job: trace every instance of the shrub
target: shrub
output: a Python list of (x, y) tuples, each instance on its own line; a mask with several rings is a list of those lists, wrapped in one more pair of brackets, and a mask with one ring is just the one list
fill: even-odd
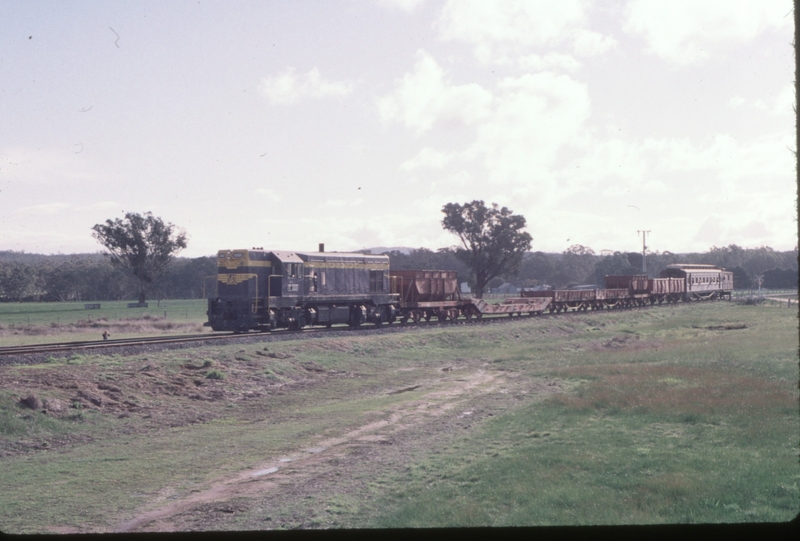
[(225, 378), (225, 374), (220, 371), (215, 369), (208, 372), (205, 377), (208, 379), (215, 379), (220, 380)]

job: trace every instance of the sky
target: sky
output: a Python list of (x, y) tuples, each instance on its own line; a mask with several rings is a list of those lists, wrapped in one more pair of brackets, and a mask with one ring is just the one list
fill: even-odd
[(261, 247), (268, 249), (349, 251), (378, 246), (436, 249), (456, 245), (459, 239), (441, 227), (443, 205), (478, 200), (505, 206), (526, 218), (533, 250), (559, 253), (575, 243), (601, 250), (641, 251), (643, 229), (650, 250), (683, 253), (732, 244), (792, 251), (797, 245), (793, 13), (791, 0), (634, 0), (617, 2), (486, 0), (196, 1), (67, 1), (6, 0), (0, 4), (0, 250), (68, 254), (100, 251), (90, 227), (129, 212), (151, 212), (188, 232), (187, 258), (214, 254), (218, 249)]

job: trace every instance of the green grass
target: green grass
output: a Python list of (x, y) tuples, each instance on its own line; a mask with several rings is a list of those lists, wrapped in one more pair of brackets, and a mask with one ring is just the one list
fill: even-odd
[[(575, 392), (554, 395), (542, 404), (531, 404), (491, 421), (453, 447), (458, 450), (427, 458), (403, 475), (391, 477), (386, 484), (394, 488), (370, 510), (385, 510), (376, 517), (359, 517), (369, 526), (378, 527), (735, 522), (790, 520), (797, 514), (800, 478), (797, 462), (797, 316), (767, 309), (726, 305), (724, 311), (711, 312), (707, 306), (683, 307), (677, 320), (667, 312), (650, 313), (634, 329), (642, 349), (594, 348), (579, 336), (562, 342), (561, 348), (575, 353), (557, 357), (558, 363), (527, 348), (534, 373), (575, 381)], [(745, 320), (747, 330), (705, 331), (695, 328)], [(616, 323), (589, 316), (586, 322), (626, 330)], [(525, 348), (503, 358), (519, 363)]]
[(369, 526), (384, 527), (561, 525), (566, 524), (692, 523), (710, 522), (783, 521), (793, 518), (797, 511), (799, 474), (793, 457), (793, 435), (797, 433), (797, 422), (790, 413), (776, 414), (768, 430), (757, 428), (759, 418), (728, 417), (725, 424), (713, 424), (681, 419), (680, 413), (646, 414), (619, 411), (609, 416), (557, 403), (529, 406), (504, 418), (490, 421), (479, 434), (458, 444), (459, 456), (444, 456), (422, 463), (388, 483), (395, 488), (377, 507), (392, 510), (372, 520)]
[(113, 338), (148, 336), (159, 333), (200, 332), (205, 331), (201, 324), (206, 321), (206, 301), (202, 299), (190, 300), (169, 300), (160, 302), (148, 301), (148, 308), (127, 308), (128, 302), (100, 302), (101, 309), (86, 310), (83, 302), (43, 303), (0, 303), (0, 346), (24, 345), (60, 341), (75, 341), (100, 340), (103, 330), (108, 330)]
[[(656, 309), (516, 320), (503, 325), (446, 327), (405, 333), (196, 348), (130, 357), (86, 355), (30, 367), (4, 367), (4, 378), (20, 382), (15, 388), (0, 388), (0, 448), (72, 438), (69, 444), (0, 457), (0, 531), (32, 533), (63, 525), (83, 531), (107, 531), (153, 502), (179, 498), (218, 479), (386, 417), (388, 411), (415, 407), (420, 393), (392, 391), (481, 370), (507, 377), (502, 389), (477, 399), (466, 395), (458, 410), (432, 417), (427, 432), (408, 432), (407, 454), (359, 455), (358, 449), (337, 451), (349, 469), (342, 481), (319, 482), (302, 500), (291, 499), (292, 489), (238, 500), (236, 516), (198, 514), (199, 528), (252, 529), (267, 527), (412, 527), (784, 521), (796, 516), (799, 498), (797, 387), (797, 312), (724, 302)], [(74, 410), (74, 417), (58, 419), (20, 408), (15, 402), (31, 389), (44, 398), (60, 389), (32, 389), (24, 382), (53, 369), (121, 386), (145, 406), (163, 408), (162, 423), (138, 414), (123, 419), (92, 409)], [(199, 402), (165, 392), (151, 395), (125, 386), (147, 364), (166, 382), (188, 371), (229, 394), (225, 401)], [(162, 424), (178, 413), (205, 416), (199, 423), (170, 427)], [(254, 400), (240, 398), (237, 388), (263, 390), (271, 383), (287, 383)], [(457, 416), (467, 408), (485, 414), (470, 423)], [(556, 383), (560, 392), (535, 393), (546, 382)]]

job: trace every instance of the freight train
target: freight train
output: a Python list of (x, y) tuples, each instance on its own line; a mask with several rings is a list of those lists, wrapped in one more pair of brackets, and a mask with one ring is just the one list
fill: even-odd
[(534, 291), (523, 290), (521, 296), (496, 304), (461, 297), (456, 272), (437, 270), (391, 270), (389, 256), (325, 251), (321, 244), (318, 252), (271, 251), (258, 248), (218, 251), (217, 295), (208, 301), (208, 321), (204, 324), (216, 331), (248, 332), (283, 328), (295, 330), (314, 325), (330, 327), (335, 324), (346, 324), (354, 328), (368, 322), (378, 326), (386, 323), (428, 320), (435, 317), (440, 321), (479, 318), (486, 314), (540, 314), (546, 311), (553, 312), (639, 306), (646, 304), (730, 297), (733, 286), (732, 273), (709, 265), (669, 265), (660, 278), (650, 279), (644, 275), (606, 277), (606, 289)]

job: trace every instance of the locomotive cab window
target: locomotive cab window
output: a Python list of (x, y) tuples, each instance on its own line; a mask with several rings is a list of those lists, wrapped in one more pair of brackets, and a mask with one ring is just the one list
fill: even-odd
[(301, 265), (298, 263), (288, 263), (284, 265), (285, 269), (285, 276), (292, 278), (296, 278), (301, 271)]
[(372, 270), (368, 272), (370, 281), (369, 290), (371, 292), (382, 292), (384, 289), (384, 271), (376, 271)]

